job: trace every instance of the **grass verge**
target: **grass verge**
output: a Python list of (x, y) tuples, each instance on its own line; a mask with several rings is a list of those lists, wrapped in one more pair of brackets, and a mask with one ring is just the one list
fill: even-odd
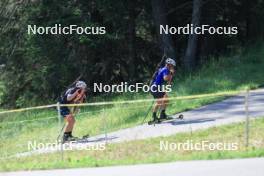
[[(115, 144), (108, 144), (105, 150), (98, 150), (66, 151), (64, 154), (64, 160), (62, 161), (59, 153), (35, 155), (28, 157), (14, 159), (0, 160), (0, 171), (23, 170), (46, 169), (71, 168), (84, 167), (95, 167), (119, 165), (168, 162), (184, 160), (205, 160), (220, 159), (235, 158), (258, 157), (264, 157), (264, 134), (262, 133), (264, 130), (264, 118), (250, 120), (250, 133), (249, 148), (244, 148), (244, 135), (245, 123), (243, 122), (237, 124), (233, 124), (210, 128), (209, 129), (196, 131), (192, 133), (181, 133), (166, 137), (161, 137), (148, 139)], [(211, 150), (206, 147), (202, 150), (184, 150), (181, 148), (176, 149), (172, 147), (168, 150), (161, 150), (160, 145), (162, 141), (167, 142), (172, 146), (173, 143), (184, 143), (192, 141), (193, 144), (198, 143), (202, 144), (202, 141), (208, 141), (208, 144), (217, 144), (221, 143), (225, 145), (224, 150)], [(238, 146), (235, 148), (231, 147), (231, 145)]]

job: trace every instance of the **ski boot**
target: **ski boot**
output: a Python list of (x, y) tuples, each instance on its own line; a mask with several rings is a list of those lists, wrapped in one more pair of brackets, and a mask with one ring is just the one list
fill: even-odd
[(62, 143), (73, 141), (75, 141), (79, 139), (78, 137), (71, 136), (73, 135), (70, 133), (71, 134), (65, 133), (64, 132), (63, 139)]
[(151, 125), (156, 123), (160, 123), (160, 120), (157, 118), (156, 113), (155, 114), (154, 112), (152, 116), (153, 120), (148, 122), (148, 125)]
[(167, 120), (168, 118), (168, 116), (165, 112), (165, 110), (162, 110), (160, 114), (160, 116), (159, 120), (162, 121), (163, 120)]

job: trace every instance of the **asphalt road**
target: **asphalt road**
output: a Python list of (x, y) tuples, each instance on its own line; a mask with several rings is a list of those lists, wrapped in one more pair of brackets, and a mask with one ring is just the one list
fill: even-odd
[[(212, 127), (216, 127), (221, 125), (239, 122), (246, 120), (245, 105), (245, 95), (241, 94), (236, 96), (231, 97), (222, 101), (211, 104), (192, 110), (181, 113), (185, 116), (183, 120), (176, 119), (159, 124), (153, 125), (149, 125), (145, 124), (104, 134), (89, 138), (89, 141), (86, 143), (80, 143), (73, 147), (79, 147), (82, 145), (92, 145), (105, 142), (112, 143), (128, 141), (163, 136), (167, 136), (175, 134), (181, 132), (189, 132), (191, 133), (196, 130), (209, 128)], [(264, 88), (252, 91), (250, 91), (249, 98), (249, 115), (251, 119), (258, 117), (264, 117)], [(17, 156), (23, 156), (41, 153), (46, 153), (60, 151), (60, 147), (56, 146), (52, 148), (48, 148), (44, 150), (33, 151), (20, 154)], [(180, 114), (177, 114), (173, 117), (176, 117)]]
[(61, 175), (66, 176), (126, 176), (264, 176), (264, 158), (252, 158), (250, 159), (242, 159), (226, 160), (192, 161), (183, 161), (170, 163), (138, 165), (128, 166), (103, 167), (99, 168), (92, 168), (70, 169), (66, 169), (42, 171), (25, 171), (4, 173), (0, 173), (1, 176), (57, 176)]
[[(120, 142), (133, 140), (140, 139), (163, 136), (167, 136), (181, 132), (191, 132), (195, 130), (208, 128), (211, 127), (216, 127), (221, 125), (244, 121), (246, 119), (245, 110), (245, 96), (242, 94), (227, 99), (220, 102), (215, 103), (201, 107), (200, 108), (185, 112), (181, 113), (184, 115), (184, 120), (175, 119), (170, 121), (155, 125), (149, 125), (145, 124), (138, 126), (121, 130), (107, 134), (107, 142)], [(258, 117), (264, 117), (264, 89), (259, 89), (250, 92), (249, 99), (249, 115), (251, 119)], [(105, 140), (105, 135), (100, 135), (90, 139), (92, 140), (97, 141)], [(177, 114), (173, 117), (177, 117), (180, 115)]]

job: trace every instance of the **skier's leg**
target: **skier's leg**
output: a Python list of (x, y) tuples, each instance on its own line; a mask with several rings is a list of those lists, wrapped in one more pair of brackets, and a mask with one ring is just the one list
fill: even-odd
[(166, 119), (167, 118), (166, 111), (165, 113), (166, 109), (166, 108), (169, 102), (168, 97), (169, 96), (165, 93), (162, 99), (161, 109), (160, 118), (161, 119)]
[(157, 112), (160, 108), (162, 104), (162, 99), (157, 99), (155, 104), (153, 108), (153, 113), (152, 118), (153, 116), (153, 121), (154, 121), (158, 120), (157, 116)]
[(70, 139), (71, 137), (72, 139), (72, 132), (75, 122), (74, 116), (72, 114), (68, 114), (70, 115), (65, 116), (66, 122), (66, 127), (64, 133), (63, 140), (64, 142)]
[(65, 132), (72, 132), (75, 122), (75, 119), (73, 115), (71, 114), (70, 114), (65, 117), (65, 118), (67, 122), (66, 129), (65, 127)]

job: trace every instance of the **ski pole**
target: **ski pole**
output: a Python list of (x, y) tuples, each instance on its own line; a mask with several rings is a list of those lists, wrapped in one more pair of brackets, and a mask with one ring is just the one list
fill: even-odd
[(59, 135), (57, 136), (57, 140), (58, 142), (61, 137), (63, 131), (66, 124), (65, 122), (61, 130), (60, 131)]
[(151, 105), (147, 111), (147, 112), (141, 124), (142, 125), (143, 125), (150, 111), (153, 106), (154, 103), (154, 99), (151, 104)]
[[(163, 56), (161, 60), (158, 64), (155, 69), (155, 71), (151, 78), (151, 81), (149, 83), (149, 88), (152, 84), (152, 82), (157, 73), (159, 68), (160, 68), (164, 61), (165, 61), (166, 57), (165, 50)], [(141, 124), (142, 125), (145, 121), (145, 120), (147, 117), (154, 103), (155, 99), (153, 100), (151, 105), (147, 111), (147, 113), (144, 118)]]

